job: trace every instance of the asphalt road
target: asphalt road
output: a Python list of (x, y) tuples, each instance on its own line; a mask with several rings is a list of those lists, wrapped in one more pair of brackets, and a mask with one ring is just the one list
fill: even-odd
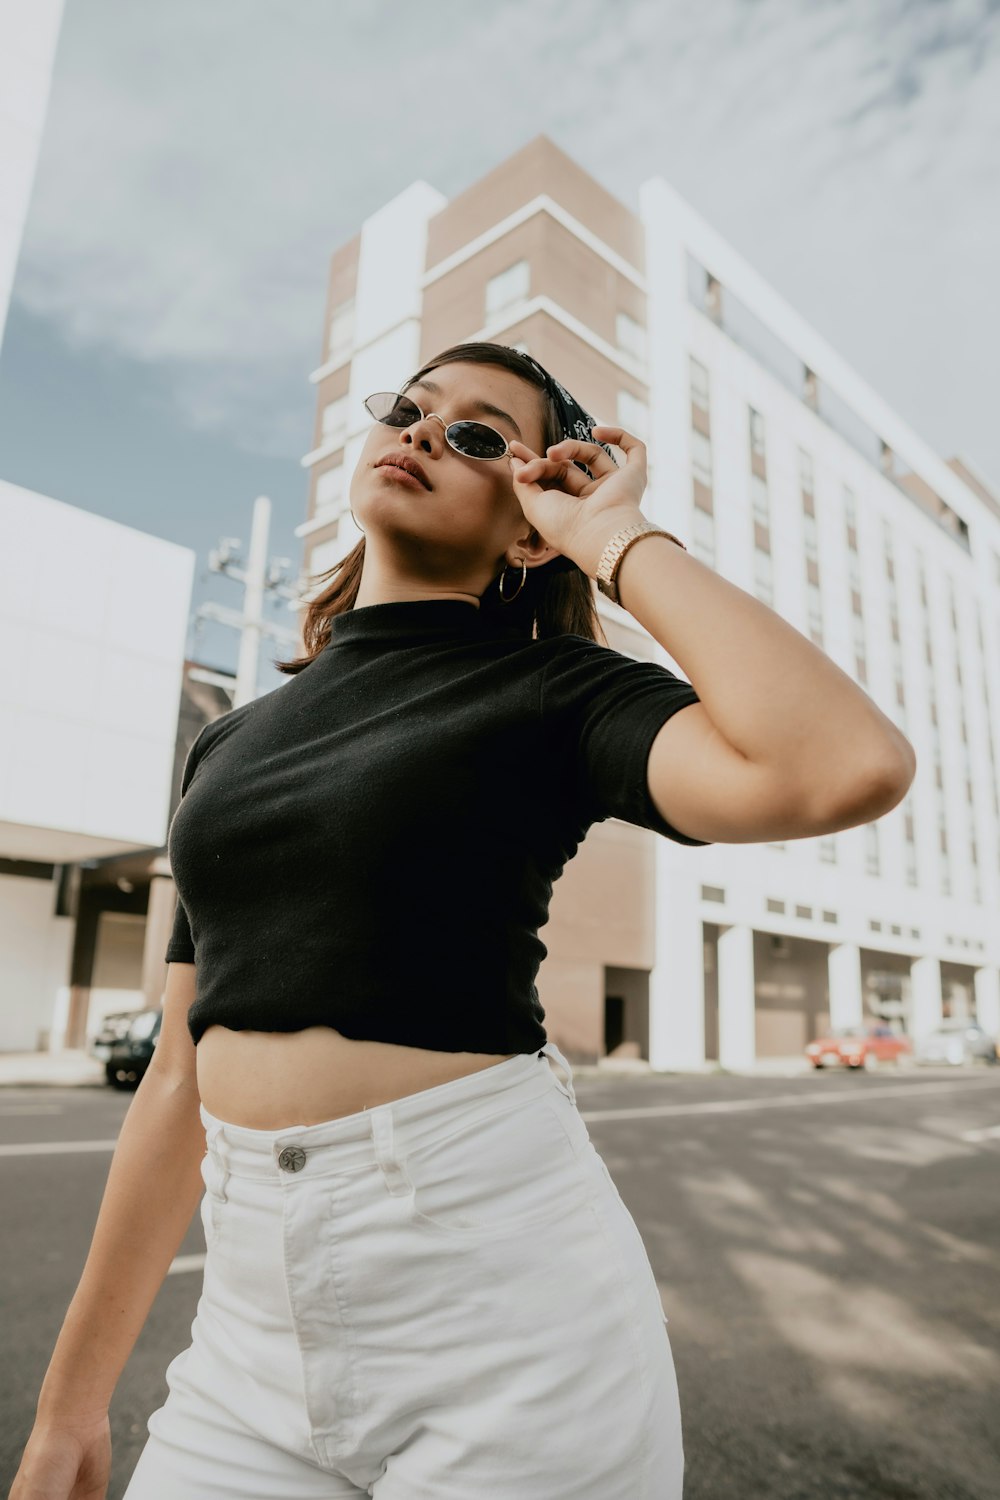
[[(576, 1076), (577, 1098), (588, 1128), (641, 1232), (661, 1290), (681, 1391), (687, 1465), (686, 1500), (996, 1500), (1000, 1493), (1000, 1068), (963, 1070), (922, 1069), (914, 1075), (826, 1073), (799, 1079)], [(63, 1143), (114, 1140), (131, 1096), (93, 1088), (8, 1088), (0, 1091), (0, 1300), (5, 1358), (0, 1363), (0, 1495), (6, 1496), (30, 1430), (38, 1388), (89, 1246), (110, 1159), (109, 1149), (69, 1151)], [(111, 1409), (114, 1467), (107, 1500), (120, 1500), (146, 1437), (146, 1417), (166, 1398), (165, 1367), (188, 1342), (200, 1290), (203, 1238), (197, 1213), (172, 1273), (168, 1275), (119, 1383)]]

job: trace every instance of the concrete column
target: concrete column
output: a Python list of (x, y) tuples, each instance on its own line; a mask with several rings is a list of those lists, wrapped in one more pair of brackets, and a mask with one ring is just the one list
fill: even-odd
[(755, 980), (752, 927), (744, 924), (720, 929), (718, 946), (719, 1036), (719, 1059), (721, 1067), (738, 1069), (752, 1067), (756, 1060), (755, 1025)]
[(700, 1071), (705, 1069), (703, 928), (699, 908), (699, 889), (693, 873), (669, 868), (669, 860), (658, 861), (656, 880), (656, 956), (649, 980), (649, 1037), (650, 1065), (654, 1070), (677, 1071)]
[(986, 1032), (995, 1037), (1000, 1035), (1000, 969), (994, 965), (986, 965), (974, 971), (974, 986), (977, 1020)]
[(154, 859), (150, 867), (150, 883), (144, 939), (142, 974), (142, 985), (146, 1007), (154, 1008), (161, 1005), (167, 974), (167, 968), (164, 955), (172, 928), (176, 898), (176, 894), (168, 860), (162, 856)]
[(919, 1041), (940, 1026), (943, 1017), (940, 960), (935, 956), (923, 956), (912, 961), (911, 967), (912, 1001), (910, 1023), (911, 1038), (915, 1041)]
[(860, 946), (846, 942), (831, 946), (828, 955), (828, 976), (830, 999), (830, 1023), (832, 1028), (859, 1025), (863, 1019), (863, 996)]

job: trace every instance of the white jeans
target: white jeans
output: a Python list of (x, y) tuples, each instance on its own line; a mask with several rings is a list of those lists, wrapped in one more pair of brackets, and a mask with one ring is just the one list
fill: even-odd
[[(148, 1436), (123, 1500), (465, 1500), (681, 1500), (684, 1458), (677, 1381), (659, 1293), (642, 1240), (577, 1110), (570, 1065), (553, 1043), (470, 1075), (340, 1119), (267, 1131), (235, 1126), (200, 1109), (207, 1137), (201, 1212), (208, 1254), (190, 1344), (167, 1366), (168, 1399), (148, 1418)], [(550, 1065), (546, 1053), (563, 1065), (565, 1084)]]

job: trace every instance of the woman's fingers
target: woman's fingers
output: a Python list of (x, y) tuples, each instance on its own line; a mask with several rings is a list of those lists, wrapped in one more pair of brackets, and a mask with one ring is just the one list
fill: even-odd
[(566, 458), (584, 463), (598, 479), (618, 471), (618, 465), (598, 442), (587, 442), (575, 439), (566, 439), (547, 448), (547, 454)]
[(512, 467), (515, 478), (522, 483), (531, 483), (544, 484), (547, 480), (575, 495), (580, 493), (584, 487), (592, 482), (576, 465), (571, 459), (534, 458), (529, 462)]

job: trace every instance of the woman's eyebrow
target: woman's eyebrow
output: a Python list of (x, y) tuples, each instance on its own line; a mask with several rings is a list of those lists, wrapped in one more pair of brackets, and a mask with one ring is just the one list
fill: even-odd
[[(523, 443), (523, 437), (520, 429), (514, 418), (507, 412), (496, 406), (484, 401), (471, 401), (467, 403), (470, 410), (483, 414), (488, 414), (506, 420), (513, 428), (519, 438)], [(435, 395), (442, 394), (441, 386), (431, 381), (418, 380), (412, 383), (409, 389), (420, 387)]]

